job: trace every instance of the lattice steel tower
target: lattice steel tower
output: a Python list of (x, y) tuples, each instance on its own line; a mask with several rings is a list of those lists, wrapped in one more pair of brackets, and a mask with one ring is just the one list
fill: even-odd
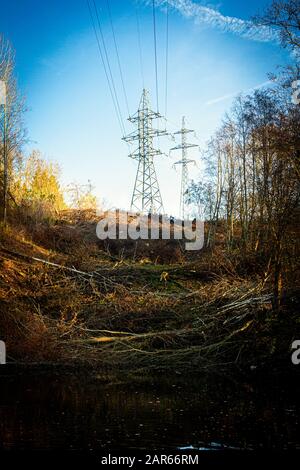
[(140, 212), (157, 213), (163, 213), (163, 205), (160, 191), (153, 160), (154, 156), (164, 154), (159, 150), (153, 148), (153, 138), (163, 135), (167, 135), (167, 130), (153, 129), (153, 120), (162, 118), (161, 114), (151, 110), (150, 103), (149, 92), (143, 88), (143, 91), (138, 111), (132, 116), (128, 120), (132, 123), (137, 125), (137, 130), (122, 139), (128, 142), (138, 142), (138, 146), (134, 152), (128, 156), (138, 161), (138, 167), (134, 187), (131, 203), (131, 210), (136, 210)]
[(187, 159), (187, 149), (193, 147), (198, 147), (198, 145), (194, 144), (187, 143), (186, 134), (190, 133), (195, 131), (185, 128), (185, 118), (183, 115), (182, 122), (182, 127), (180, 131), (173, 133), (181, 135), (181, 144), (177, 146), (170, 149), (171, 151), (178, 150), (182, 150), (182, 158), (173, 165), (182, 164), (181, 186), (180, 197), (180, 216), (184, 221), (185, 213), (185, 201), (188, 188), (188, 163), (195, 163), (195, 160), (191, 160)]

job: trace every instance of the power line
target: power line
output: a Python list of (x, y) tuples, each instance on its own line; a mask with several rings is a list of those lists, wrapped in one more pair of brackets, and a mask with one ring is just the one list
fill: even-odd
[(101, 36), (103, 47), (105, 54), (106, 59), (111, 80), (112, 86), (114, 92), (118, 110), (120, 117), (124, 134), (126, 133), (125, 128), (123, 123), (124, 121), (123, 120), (121, 111), (114, 81), (111, 69), (108, 55), (104, 37), (103, 33), (100, 19), (97, 6), (95, 2), (95, 0), (93, 0), (94, 7), (96, 14), (97, 21), (99, 29)]
[(95, 2), (95, 0), (93, 0), (93, 3), (96, 15), (97, 22), (101, 37), (104, 52), (111, 82), (113, 92), (121, 123), (123, 135), (124, 134), (126, 133), (123, 121), (123, 119), (120, 107), (115, 85), (108, 55), (104, 37), (103, 33), (99, 14), (97, 6)]
[(166, 59), (165, 78), (165, 117), (167, 117), (167, 112), (168, 94), (168, 65), (169, 45), (169, 4), (167, 0), (166, 5)]
[(123, 127), (118, 110), (113, 92), (109, 78), (108, 74), (107, 69), (102, 51), (94, 19), (89, 0), (87, 0), (87, 3), (90, 15), (93, 28), (101, 60), (105, 74), (109, 88), (114, 107), (119, 125), (121, 130), (121, 133), (123, 133)]
[(120, 76), (126, 105), (128, 115), (130, 115), (127, 95), (125, 87), (124, 78), (121, 65), (119, 53), (116, 40), (115, 32), (113, 24), (109, 0), (106, 0), (107, 4), (107, 8), (108, 10), (111, 28), (113, 37), (114, 43), (117, 59)]
[(141, 35), (140, 28), (139, 13), (137, 7), (136, 9), (136, 19), (138, 38), (139, 56), (140, 60), (141, 76), (142, 80), (142, 84), (143, 90), (145, 87), (144, 73), (143, 66), (143, 60), (141, 42)]
[(156, 89), (156, 96), (157, 112), (159, 112), (159, 105), (158, 86), (158, 75), (157, 56), (157, 42), (156, 27), (156, 23), (155, 4), (155, 0), (152, 0), (152, 4), (153, 22), (154, 44), (155, 65), (155, 69)]

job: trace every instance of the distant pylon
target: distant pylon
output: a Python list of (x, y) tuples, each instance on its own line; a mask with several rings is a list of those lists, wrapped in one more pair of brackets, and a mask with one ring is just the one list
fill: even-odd
[(161, 151), (153, 148), (153, 141), (154, 137), (167, 134), (166, 130), (153, 129), (152, 124), (154, 119), (162, 118), (161, 113), (152, 111), (150, 105), (149, 92), (143, 88), (143, 91), (138, 110), (135, 114), (127, 119), (132, 123), (137, 125), (137, 130), (122, 139), (128, 142), (138, 141), (138, 146), (134, 152), (128, 156), (138, 161), (138, 167), (134, 187), (131, 203), (131, 210), (136, 210), (140, 212), (157, 213), (163, 213), (163, 205), (160, 191), (153, 160), (154, 155), (162, 155)]
[(187, 160), (187, 149), (193, 147), (198, 147), (198, 145), (194, 144), (187, 143), (186, 134), (190, 133), (195, 131), (185, 128), (185, 118), (183, 115), (182, 122), (182, 127), (180, 131), (173, 133), (176, 134), (181, 134), (181, 144), (175, 147), (171, 148), (171, 151), (176, 150), (182, 150), (182, 159), (174, 163), (182, 165), (181, 185), (180, 198), (180, 216), (184, 221), (185, 213), (185, 202), (188, 189), (188, 163), (196, 163), (195, 160)]

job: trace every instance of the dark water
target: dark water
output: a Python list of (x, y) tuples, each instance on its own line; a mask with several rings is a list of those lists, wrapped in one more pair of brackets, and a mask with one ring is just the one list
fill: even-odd
[(241, 380), (237, 382), (218, 377), (195, 376), (191, 374), (186, 377), (174, 375), (167, 377), (161, 375), (147, 379), (139, 380), (124, 376), (120, 379), (86, 374), (77, 375), (48, 373), (0, 375), (0, 449), (5, 450), (67, 449), (100, 451), (109, 449), (172, 450), (189, 446), (204, 449), (227, 447), (243, 449), (300, 449), (299, 416), (299, 385), (274, 382), (263, 383), (256, 379), (254, 386)]

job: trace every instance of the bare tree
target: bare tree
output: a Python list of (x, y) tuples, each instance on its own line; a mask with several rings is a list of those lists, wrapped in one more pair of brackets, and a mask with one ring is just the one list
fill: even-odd
[(296, 51), (300, 48), (300, 0), (274, 0), (269, 8), (268, 7), (264, 14), (256, 16), (254, 19), (255, 23), (266, 26), (269, 26), (278, 29), (282, 45)]
[(226, 229), (227, 250), (239, 247), (244, 252), (252, 250), (260, 259), (265, 260), (267, 278), (272, 275), (274, 282), (274, 308), (279, 309), (282, 287), (282, 277), (284, 260), (291, 247), (295, 245), (295, 239), (290, 237), (289, 232), (293, 225), (293, 217), (300, 201), (299, 177), (295, 163), (297, 152), (299, 155), (299, 106), (286, 101), (279, 84), (275, 89), (257, 90), (251, 95), (238, 98), (234, 104), (231, 113), (227, 115), (220, 129), (211, 140), (207, 152), (215, 163), (209, 162), (211, 168), (206, 186), (214, 189), (214, 196), (207, 192), (203, 183), (193, 186), (190, 193), (194, 195), (194, 202), (201, 199), (201, 203), (210, 208), (212, 200), (215, 208), (209, 212), (208, 245), (213, 246), (216, 233), (217, 220), (223, 219)]
[(21, 158), (21, 149), (26, 137), (26, 132), (23, 123), (23, 115), (25, 111), (25, 102), (23, 97), (19, 94), (14, 73), (15, 64), (14, 57), (14, 52), (9, 42), (0, 35), (0, 81), (5, 84), (5, 98), (1, 107), (0, 122), (0, 153), (1, 157), (0, 166), (1, 204), (2, 214), (2, 219), (5, 224), (7, 215), (8, 197), (10, 194), (10, 182), (13, 177), (15, 167), (20, 164)]

